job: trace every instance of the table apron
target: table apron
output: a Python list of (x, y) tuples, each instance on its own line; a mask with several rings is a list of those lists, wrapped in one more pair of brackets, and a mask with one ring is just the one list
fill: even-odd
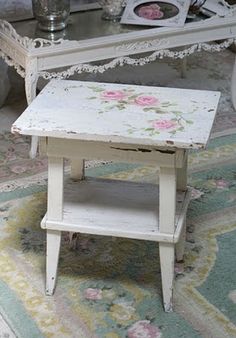
[(78, 140), (54, 138), (41, 138), (41, 152), (46, 153), (48, 157), (54, 156), (68, 158), (79, 158), (89, 160), (93, 159), (100, 160), (109, 160), (127, 162), (148, 163), (154, 165), (165, 167), (169, 167), (182, 168), (185, 160), (185, 157), (187, 153), (185, 149), (168, 148), (152, 146), (147, 146), (131, 144), (115, 143)]
[(214, 40), (221, 40), (236, 37), (236, 26), (230, 27), (221, 27), (206, 29), (203, 31), (185, 31), (180, 34), (176, 33), (171, 35), (161, 36), (155, 35), (146, 39), (137, 38), (129, 40), (114, 43), (111, 36), (111, 41), (103, 42), (103, 43), (79, 42), (75, 43), (73, 47), (69, 47), (69, 45), (63, 46), (63, 42), (57, 49), (54, 45), (54, 49), (45, 47), (34, 49), (30, 51), (30, 57), (34, 56), (38, 58), (38, 70), (40, 71), (47, 70), (95, 61), (105, 60), (114, 58), (143, 53), (156, 51), (190, 45), (211, 42), (214, 36)]

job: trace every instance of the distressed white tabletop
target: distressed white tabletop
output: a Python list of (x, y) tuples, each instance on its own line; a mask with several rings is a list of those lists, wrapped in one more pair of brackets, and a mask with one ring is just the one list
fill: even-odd
[(61, 80), (53, 80), (46, 86), (12, 126), (12, 132), (21, 134), (97, 141), (112, 142), (185, 148), (202, 148), (206, 146), (214, 120), (220, 95), (219, 92), (156, 87), (114, 84)]

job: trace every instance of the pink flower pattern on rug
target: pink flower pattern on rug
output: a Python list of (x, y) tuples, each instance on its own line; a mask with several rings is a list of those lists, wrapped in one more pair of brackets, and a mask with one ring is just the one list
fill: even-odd
[(128, 330), (128, 338), (159, 338), (161, 337), (161, 333), (158, 327), (153, 325), (151, 325), (149, 320), (142, 320), (133, 324)]
[(101, 300), (102, 298), (102, 290), (95, 288), (87, 288), (84, 292), (84, 297), (88, 300)]

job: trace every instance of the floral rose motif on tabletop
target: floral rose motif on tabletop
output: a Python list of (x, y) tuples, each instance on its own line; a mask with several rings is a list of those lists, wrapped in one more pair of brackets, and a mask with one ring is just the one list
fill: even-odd
[(128, 330), (127, 338), (159, 338), (161, 337), (161, 333), (158, 327), (151, 324), (150, 325), (150, 321), (146, 320), (142, 320), (133, 324)]
[(152, 125), (155, 129), (159, 129), (163, 130), (167, 129), (170, 130), (168, 129), (173, 129), (177, 127), (177, 123), (175, 121), (171, 120), (154, 120), (156, 121), (152, 121)]
[(135, 98), (134, 102), (139, 105), (144, 106), (150, 106), (155, 105), (159, 103), (159, 100), (156, 98), (152, 96), (148, 96), (142, 95), (144, 96), (139, 96)]
[(145, 6), (141, 6), (138, 10), (137, 12), (139, 17), (146, 18), (144, 19), (152, 20), (161, 19), (164, 15), (164, 14), (161, 10), (160, 5), (159, 7), (156, 3)]
[[(136, 90), (136, 89), (129, 86), (116, 89), (117, 88), (110, 88), (93, 85), (86, 87), (91, 90), (93, 95), (87, 97), (88, 100), (93, 100), (100, 99), (100, 106), (98, 103), (98, 109), (97, 114), (112, 113), (117, 110), (121, 112), (134, 105), (140, 109), (144, 113), (153, 113), (163, 117), (162, 119), (154, 120), (147, 120), (149, 125), (143, 128), (137, 128), (133, 125), (126, 123), (125, 124), (128, 134), (133, 134), (141, 131), (146, 135), (152, 136), (160, 134), (162, 132), (167, 132), (172, 135), (184, 131), (187, 124), (193, 124), (193, 120), (184, 118), (182, 111), (178, 107), (177, 103), (170, 101), (162, 101), (158, 96), (158, 92), (153, 93), (151, 91), (144, 93)], [(163, 115), (168, 114), (168, 119)], [(169, 117), (170, 113), (174, 117)], [(134, 114), (136, 111), (134, 108)]]
[(105, 90), (107, 91), (103, 91), (101, 95), (102, 98), (108, 100), (123, 100), (125, 98), (126, 94), (126, 93), (120, 90)]
[(102, 298), (102, 290), (95, 288), (88, 288), (86, 289), (85, 289), (84, 293), (84, 297), (88, 300), (101, 300)]

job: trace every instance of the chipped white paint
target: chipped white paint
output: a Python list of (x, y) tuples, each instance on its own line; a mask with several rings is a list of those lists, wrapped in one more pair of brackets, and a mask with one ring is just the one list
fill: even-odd
[[(159, 243), (164, 308), (166, 312), (172, 311), (172, 301), (174, 274), (175, 244), (179, 242), (176, 255), (179, 260), (183, 257), (184, 245), (185, 217), (189, 199), (189, 193), (186, 185), (187, 163), (187, 148), (201, 148), (206, 146), (214, 119), (220, 94), (216, 92), (111, 84), (75, 81), (55, 81), (50, 82), (12, 126), (12, 132), (43, 137), (42, 148), (49, 158), (48, 193), (48, 209), (41, 226), (47, 230), (47, 257), (46, 294), (52, 294), (55, 288), (58, 260), (60, 247), (61, 231), (66, 231), (158, 241)], [(92, 158), (103, 158), (119, 161), (142, 162), (160, 166), (159, 189), (156, 185), (97, 179), (83, 179), (83, 171), (82, 160)], [(64, 192), (63, 175), (63, 158), (72, 158), (75, 164), (76, 172), (80, 174), (81, 182), (68, 182)]]
[(178, 89), (128, 85), (73, 81), (58, 81), (54, 80), (49, 83), (26, 110), (25, 114), (17, 120), (12, 129), (24, 134), (83, 140), (132, 144), (140, 144), (150, 146), (163, 146), (185, 148), (202, 148), (206, 146), (214, 119), (220, 94), (219, 92)]
[(113, 180), (87, 178), (79, 182), (68, 181), (65, 186), (65, 198), (63, 212), (63, 216), (61, 220), (54, 220), (47, 214), (42, 222), (42, 227), (53, 230), (63, 230), (66, 224), (67, 231), (69, 231), (121, 237), (141, 239), (174, 243), (178, 242), (183, 219), (190, 196), (186, 191), (177, 193), (176, 203), (176, 212), (173, 219), (173, 228), (169, 233), (165, 227), (160, 232), (159, 216), (159, 189), (157, 185), (128, 182)]

